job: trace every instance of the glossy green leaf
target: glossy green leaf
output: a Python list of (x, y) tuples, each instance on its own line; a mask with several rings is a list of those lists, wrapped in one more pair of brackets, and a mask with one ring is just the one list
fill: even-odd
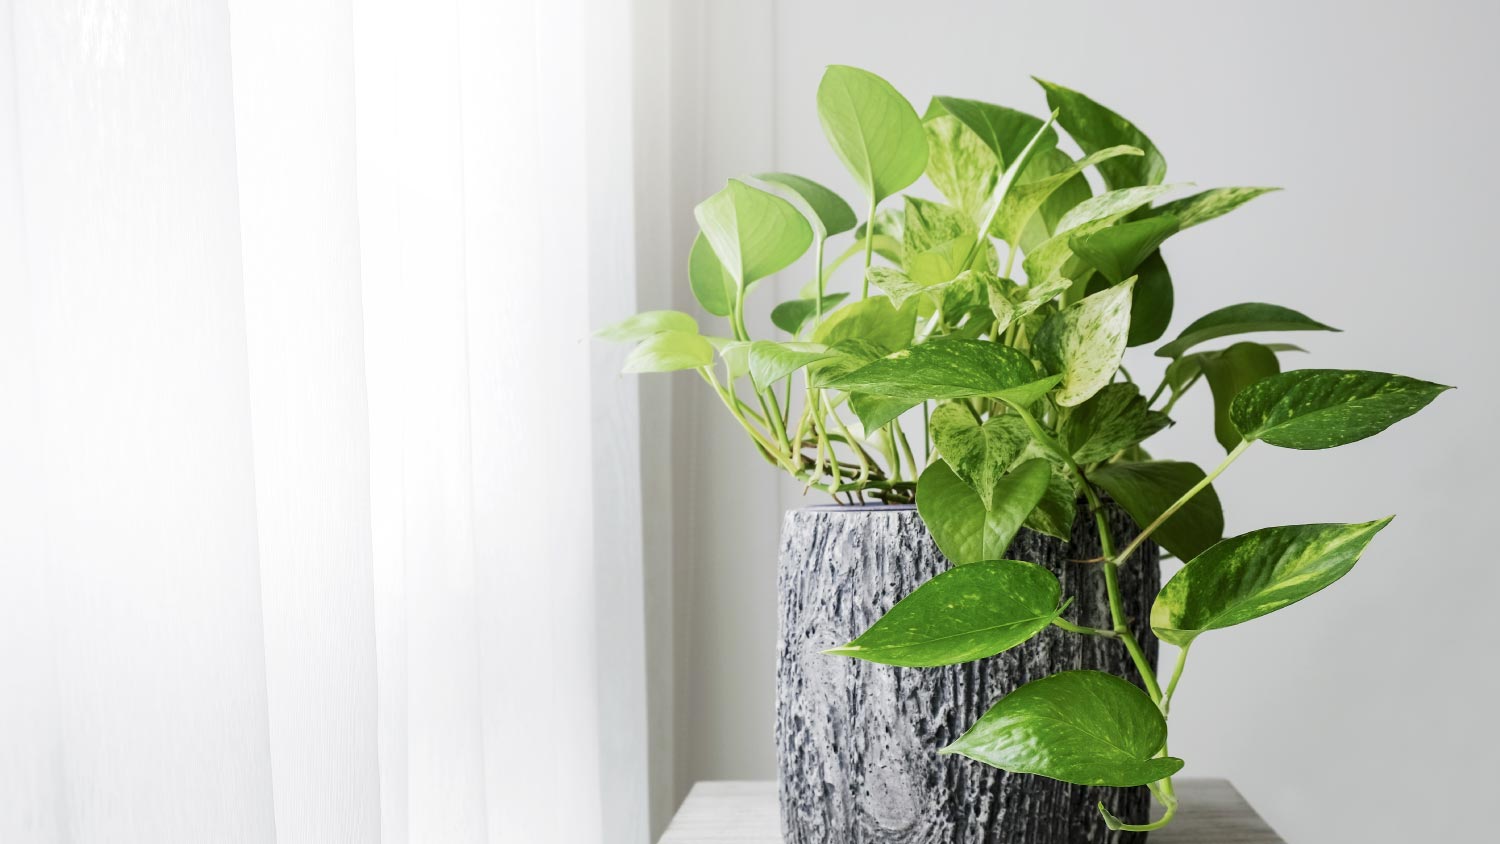
[(910, 276), (906, 272), (893, 267), (873, 266), (865, 273), (869, 284), (887, 295), (898, 309), (913, 297), (929, 294), (940, 294), (950, 285), (958, 280), (950, 275), (949, 280), (935, 283), (920, 281)]
[(1172, 279), (1159, 250), (1150, 255), (1136, 268), (1137, 278), (1133, 299), (1130, 327), (1126, 345), (1134, 347), (1154, 342), (1164, 334), (1170, 322), (1174, 308), (1175, 297)]
[(843, 307), (826, 316), (824, 321), (814, 330), (811, 341), (833, 346), (844, 340), (858, 340), (872, 345), (886, 354), (910, 346), (914, 335), (916, 315), (915, 302), (908, 302), (899, 308), (887, 297), (881, 296), (862, 300)]
[(1041, 379), (1030, 359), (1018, 350), (993, 342), (956, 339), (940, 339), (899, 351), (867, 365), (829, 384), (838, 389), (919, 400), (932, 399), (940, 400), (980, 396), (1007, 397), (1010, 391), (1029, 386)]
[(847, 202), (830, 189), (810, 179), (789, 173), (771, 172), (758, 174), (756, 178), (781, 188), (792, 196), (795, 204), (799, 204), (820, 239), (854, 229), (858, 218)]
[(1148, 205), (1160, 196), (1177, 189), (1178, 185), (1151, 185), (1118, 189), (1094, 196), (1080, 203), (1069, 211), (1059, 222), (1057, 228), (1059, 232), (1066, 233), (1084, 224), (1106, 219), (1118, 220)]
[(670, 330), (653, 334), (635, 347), (625, 361), (623, 373), (664, 372), (708, 366), (714, 362), (714, 348), (708, 341), (695, 332)]
[(1118, 284), (1133, 273), (1165, 240), (1178, 231), (1178, 219), (1167, 214), (1132, 222), (1121, 223), (1086, 235), (1075, 236), (1070, 243), (1072, 250), (1102, 274), (1112, 284)]
[(1183, 646), (1205, 631), (1233, 626), (1265, 615), (1311, 596), (1348, 574), (1375, 535), (1391, 521), (1391, 517), (1361, 524), (1316, 524), (1266, 528), (1221, 541), (1186, 564), (1161, 590), (1152, 608), (1151, 623), (1159, 639)]
[(948, 570), (923, 584), (899, 602), (856, 640), (827, 653), (905, 667), (938, 667), (991, 657), (1025, 642), (1052, 623), (1058, 617), (1061, 588), (1056, 575), (1032, 563), (1001, 559), (974, 563)]
[(1154, 213), (1172, 215), (1178, 217), (1182, 230), (1222, 216), (1256, 197), (1281, 189), (1264, 187), (1226, 187), (1211, 189), (1167, 203), (1155, 209)]
[(837, 352), (822, 344), (793, 342), (781, 343), (758, 339), (750, 344), (748, 361), (749, 373), (757, 389), (765, 389), (809, 364), (836, 356)]
[(1122, 450), (1139, 443), (1166, 427), (1171, 422), (1165, 415), (1148, 409), (1146, 399), (1133, 383), (1112, 383), (1105, 386), (1087, 401), (1063, 411), (1058, 428), (1059, 440), (1078, 464), (1086, 464), (1109, 460)]
[(1145, 154), (1141, 158), (1115, 159), (1101, 164), (1099, 170), (1110, 189), (1160, 184), (1166, 175), (1166, 161), (1147, 136), (1126, 119), (1081, 93), (1041, 79), (1037, 79), (1044, 89), (1050, 106), (1060, 112), (1059, 123), (1086, 153), (1120, 145), (1128, 145), (1142, 150)]
[(671, 330), (697, 334), (699, 329), (695, 319), (686, 313), (672, 310), (657, 310), (638, 313), (612, 325), (595, 332), (595, 336), (606, 341), (619, 342), (633, 342), (641, 340), (659, 332)]
[(1231, 450), (1242, 442), (1242, 437), (1230, 418), (1229, 410), (1234, 397), (1241, 391), (1255, 382), (1279, 373), (1281, 369), (1277, 356), (1268, 346), (1250, 342), (1240, 342), (1220, 351), (1200, 354), (1195, 356), (1211, 390), (1215, 407), (1214, 424), (1215, 437), (1226, 450)]
[(1050, 372), (1061, 374), (1064, 378), (1055, 399), (1059, 405), (1067, 407), (1081, 404), (1111, 382), (1123, 356), (1129, 327), (1133, 281), (1128, 281), (1086, 298), (1062, 310), (1047, 321), (1034, 339), (1033, 350)]
[(980, 496), (953, 472), (946, 462), (934, 461), (919, 477), (917, 492), (918, 512), (939, 548), (951, 563), (958, 565), (1005, 558), (1007, 549), (1029, 514), (1045, 496), (1051, 471), (1046, 460), (1036, 459), (1022, 464), (996, 482), (991, 495), (992, 506), (986, 508)]
[(1010, 243), (1019, 243), (1023, 230), (1051, 196), (1089, 167), (1120, 156), (1143, 154), (1140, 150), (1126, 145), (1102, 150), (1061, 168), (1054, 168), (1046, 164), (1033, 164), (1028, 171), (1011, 189), (1001, 205), (990, 232)]
[[(1045, 121), (1032, 115), (1005, 107), (979, 101), (953, 97), (940, 96), (934, 99), (944, 110), (967, 126), (991, 151), (998, 158), (1002, 171), (1010, 169), (1020, 158), (1026, 147), (1044, 127)], [(1058, 138), (1055, 130), (1048, 127), (1040, 140), (1039, 149), (1056, 147)]]
[[(771, 320), (776, 327), (793, 335), (800, 333), (810, 320), (816, 316), (818, 303), (816, 297), (792, 300), (778, 304), (771, 312)], [(848, 293), (834, 293), (823, 296), (823, 312), (827, 314), (848, 297)]]
[(1398, 375), (1366, 371), (1309, 369), (1288, 372), (1263, 379), (1240, 391), (1230, 405), (1230, 419), (1245, 440), (1260, 440), (1278, 446), (1297, 449), (1320, 449), (1334, 447), (1365, 439), (1418, 412), (1450, 387)]
[(931, 434), (941, 456), (961, 479), (978, 493), (985, 507), (990, 508), (995, 484), (1017, 461), (1031, 439), (1031, 434), (1018, 416), (1010, 415), (993, 417), (981, 425), (966, 406), (956, 403), (939, 405), (932, 413), (929, 422)]
[[(1092, 188), (1085, 176), (1080, 172), (1064, 182), (1050, 194), (1021, 231), (1019, 243), (1021, 250), (1028, 254), (1039, 245), (1058, 233), (1058, 225), (1070, 210), (1093, 196)], [(1071, 157), (1057, 149), (1048, 149), (1037, 154), (1023, 175), (1023, 181), (1030, 179), (1040, 180), (1069, 168), (1075, 163)]]
[(925, 120), (925, 126), (928, 137), (929, 153), (926, 173), (933, 184), (952, 204), (977, 224), (982, 216), (984, 206), (992, 194), (999, 176), (1000, 164), (992, 150), (971, 130), (955, 117), (945, 113)]
[(1160, 348), (1155, 354), (1164, 357), (1177, 357), (1198, 344), (1221, 337), (1255, 332), (1316, 330), (1335, 331), (1340, 330), (1314, 320), (1292, 309), (1266, 303), (1242, 303), (1217, 310), (1191, 323), (1176, 339)]
[(1183, 767), (1182, 759), (1155, 756), (1166, 741), (1167, 728), (1164, 716), (1146, 693), (1124, 679), (1098, 671), (1068, 671), (1029, 683), (1002, 698), (968, 732), (941, 752), (957, 753), (1006, 771), (1033, 774), (1080, 785), (1125, 787), (1149, 784), (1173, 775)]
[(689, 279), (692, 292), (705, 311), (716, 316), (729, 316), (733, 310), (735, 298), (735, 280), (724, 268), (705, 235), (700, 230), (692, 245), (689, 258)]
[(849, 406), (859, 420), (863, 430), (868, 433), (875, 432), (922, 402), (906, 399), (852, 392), (849, 396)]
[(1046, 491), (1036, 507), (1023, 523), (1026, 528), (1067, 541), (1071, 539), (1077, 508), (1077, 493), (1071, 481), (1054, 466)]
[[(1150, 461), (1134, 463), (1117, 463), (1098, 468), (1089, 474), (1089, 479), (1102, 488), (1142, 527), (1151, 524), (1185, 493), (1205, 478), (1204, 470), (1193, 464), (1184, 462)], [(1180, 559), (1190, 560), (1223, 537), (1224, 519), (1220, 501), (1211, 484), (1192, 498), (1152, 534), (1152, 539)]]
[(926, 131), (911, 104), (886, 81), (867, 71), (847, 66), (833, 65), (826, 70), (817, 92), (818, 113), (826, 136), (838, 156), (874, 203), (900, 191), (917, 180), (926, 168), (928, 150)]
[(812, 241), (812, 230), (806, 218), (789, 201), (731, 178), (724, 188), (695, 207), (695, 217), (726, 272), (743, 287), (783, 269), (805, 253)]

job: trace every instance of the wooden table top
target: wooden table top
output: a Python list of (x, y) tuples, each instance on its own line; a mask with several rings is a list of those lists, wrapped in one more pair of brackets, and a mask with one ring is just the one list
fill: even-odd
[[(700, 782), (695, 785), (659, 844), (781, 844), (776, 788), (774, 782)], [(1256, 813), (1226, 779), (1179, 779), (1176, 784), (1181, 806), (1177, 819), (1165, 829), (1151, 834), (1150, 844), (1286, 844)]]

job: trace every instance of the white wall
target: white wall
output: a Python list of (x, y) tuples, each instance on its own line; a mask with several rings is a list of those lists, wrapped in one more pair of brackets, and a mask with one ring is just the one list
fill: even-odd
[[(692, 304), (681, 269), (692, 233), (691, 206), (732, 175), (772, 168), (802, 173), (856, 196), (818, 127), (813, 96), (823, 65), (847, 62), (881, 72), (921, 108), (932, 93), (953, 93), (1043, 112), (1044, 98), (1027, 76), (1035, 74), (1081, 89), (1138, 122), (1166, 154), (1172, 181), (1283, 186), (1288, 189), (1170, 242), (1165, 251), (1178, 286), (1176, 329), (1215, 306), (1254, 300), (1285, 304), (1346, 329), (1345, 334), (1297, 337), (1316, 354), (1292, 365), (1382, 369), (1459, 385), (1423, 414), (1374, 441), (1325, 452), (1301, 453), (1258, 447), (1220, 482), (1232, 533), (1272, 524), (1398, 516), (1350, 578), (1304, 605), (1206, 640), (1196, 649), (1175, 710), (1173, 750), (1189, 761), (1188, 775), (1229, 776), (1292, 842), (1491, 841), (1487, 808), (1500, 786), (1494, 763), (1497, 625), (1490, 619), (1500, 581), (1489, 531), (1496, 509), (1492, 429), (1497, 409), (1492, 328), (1499, 303), (1493, 257), (1500, 179), (1487, 156), (1500, 128), (1493, 88), (1500, 5), (1479, 0), (1428, 2), (1089, 3), (895, 2), (888, 0), (698, 4), (677, 0), (665, 62), (669, 65), (673, 296), (678, 307)], [(699, 778), (771, 778), (776, 550), (780, 510), (800, 497), (754, 456), (697, 385), (681, 379), (672, 386), (671, 509), (673, 693), (670, 735), (675, 794)], [(1179, 428), (1155, 440), (1154, 452), (1217, 463), (1206, 391), (1178, 407)], [(1158, 372), (1149, 352), (1136, 352), (1136, 372)], [(802, 281), (790, 272), (775, 293), (785, 298)], [(767, 310), (777, 298), (767, 290), (756, 303)]]

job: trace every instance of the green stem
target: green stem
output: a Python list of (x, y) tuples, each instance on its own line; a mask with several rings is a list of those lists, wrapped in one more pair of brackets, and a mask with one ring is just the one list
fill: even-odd
[(795, 472), (795, 467), (778, 455), (775, 446), (757, 429), (749, 421), (740, 408), (738, 398), (717, 381), (709, 367), (702, 367), (697, 370), (703, 378), (714, 390), (716, 395), (749, 435), (761, 453), (768, 461), (785, 469)]
[(1119, 554), (1114, 556), (1110, 568), (1121, 565), (1130, 555), (1164, 523), (1202, 490), (1206, 488), (1249, 448), (1251, 441), (1241, 441), (1216, 468), (1186, 492), (1159, 516), (1142, 530)]
[(1084, 626), (1075, 624), (1065, 619), (1059, 617), (1053, 620), (1053, 625), (1067, 631), (1079, 634), (1097, 636), (1105, 638), (1117, 638), (1117, 634), (1113, 630), (1109, 630)]
[(1180, 648), (1175, 666), (1161, 703), (1160, 708), (1164, 716), (1169, 715), (1172, 699), (1183, 673), (1191, 645), (1191, 640)]
[[(1162, 829), (1171, 823), (1174, 818), (1178, 808), (1178, 802), (1174, 796), (1168, 796), (1161, 792), (1152, 791), (1162, 803), (1166, 810), (1162, 818), (1152, 823), (1136, 825), (1123, 823), (1116, 821), (1107, 824), (1112, 829), (1121, 831), (1142, 832), (1148, 832)], [(1170, 785), (1170, 779), (1165, 781)]]
[(1018, 249), (1016, 244), (1008, 244), (1008, 252), (1006, 262), (1004, 268), (1003, 277), (1010, 278)]
[(870, 461), (863, 448), (857, 443), (840, 416), (833, 408), (827, 407), (846, 443), (854, 453), (860, 465), (860, 473), (857, 479), (857, 483), (862, 485), (869, 480), (870, 472)]
[(911, 468), (911, 477), (915, 480), (920, 476), (922, 467), (918, 465), (908, 439), (899, 420), (895, 420), (892, 424), (902, 450)]
[(873, 190), (870, 197), (869, 209), (866, 226), (865, 239), (864, 273), (861, 281), (862, 287), (861, 299), (867, 299), (869, 294), (869, 273), (873, 260), (873, 245), (875, 217), (877, 206), (877, 200)]

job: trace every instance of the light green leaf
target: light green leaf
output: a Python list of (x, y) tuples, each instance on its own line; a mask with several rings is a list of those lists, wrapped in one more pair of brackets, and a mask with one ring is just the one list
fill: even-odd
[(926, 131), (911, 104), (886, 81), (867, 71), (847, 66), (833, 65), (826, 70), (817, 92), (818, 113), (825, 133), (834, 150), (874, 204), (900, 191), (917, 180), (926, 168), (928, 150)]
[(610, 342), (633, 342), (641, 340), (661, 331), (673, 330), (696, 334), (698, 330), (698, 324), (694, 318), (683, 312), (671, 310), (657, 310), (638, 313), (612, 325), (594, 332), (596, 337)]
[(941, 752), (960, 754), (1005, 771), (1034, 774), (1079, 785), (1124, 787), (1144, 785), (1172, 776), (1184, 766), (1182, 760), (1170, 757), (1153, 758), (1166, 741), (1167, 727), (1163, 715), (1145, 692), (1124, 679), (1098, 671), (1069, 671), (1029, 683), (1002, 698), (968, 732)]
[(1018, 416), (1010, 415), (993, 417), (981, 425), (966, 406), (954, 402), (938, 406), (930, 416), (929, 426), (933, 440), (942, 456), (958, 477), (976, 491), (987, 509), (992, 505), (992, 495), (997, 480), (1014, 465), (1031, 439), (1031, 434)]
[(1216, 310), (1193, 322), (1174, 340), (1157, 350), (1156, 355), (1164, 357), (1177, 357), (1192, 347), (1209, 340), (1232, 335), (1258, 332), (1315, 330), (1336, 331), (1340, 330), (1316, 321), (1292, 309), (1265, 303), (1243, 303)]
[[(771, 312), (771, 319), (774, 325), (792, 335), (800, 333), (809, 321), (815, 317), (817, 312), (817, 301), (816, 297), (792, 300), (778, 304)], [(848, 293), (834, 293), (823, 296), (823, 313), (828, 314), (841, 302), (848, 297)]]
[[(1092, 188), (1085, 176), (1080, 173), (1067, 180), (1050, 195), (1022, 229), (1019, 242), (1022, 252), (1029, 254), (1040, 244), (1058, 233), (1058, 225), (1070, 210), (1093, 196)], [(1049, 149), (1036, 155), (1024, 175), (1028, 179), (1042, 179), (1066, 169), (1075, 162), (1068, 155), (1056, 149)]]
[(1071, 539), (1077, 506), (1077, 494), (1071, 481), (1054, 466), (1045, 492), (1040, 502), (1023, 523), (1026, 528), (1067, 541)]
[(1056, 575), (1032, 563), (1001, 559), (964, 565), (937, 575), (900, 601), (868, 630), (848, 644), (826, 652), (884, 664), (908, 667), (933, 667), (957, 664), (991, 657), (1029, 640), (1058, 617), (1061, 588)]
[(1057, 229), (1058, 233), (1066, 233), (1084, 224), (1104, 220), (1118, 220), (1144, 207), (1162, 195), (1178, 188), (1178, 185), (1154, 185), (1119, 189), (1094, 196), (1076, 205), (1058, 222)]
[(921, 402), (908, 399), (896, 398), (859, 393), (850, 393), (849, 398), (849, 406), (859, 420), (863, 430), (868, 433), (874, 432), (888, 424)]
[[(1185, 493), (1205, 478), (1205, 472), (1194, 464), (1183, 462), (1151, 461), (1134, 463), (1117, 463), (1098, 468), (1089, 474), (1089, 480), (1103, 488), (1142, 527), (1152, 523)], [(1152, 539), (1180, 559), (1191, 560), (1223, 537), (1224, 519), (1219, 498), (1211, 485), (1198, 493), (1152, 534)]]
[(1264, 378), (1281, 373), (1280, 365), (1276, 354), (1269, 348), (1258, 343), (1240, 342), (1220, 351), (1194, 355), (1211, 389), (1215, 408), (1214, 429), (1215, 437), (1226, 450), (1232, 450), (1242, 442), (1241, 435), (1230, 418), (1229, 410), (1234, 397), (1248, 386)]
[[(953, 97), (940, 96), (933, 98), (945, 111), (963, 123), (988, 147), (998, 160), (1002, 171), (1010, 169), (1019, 159), (1027, 146), (1044, 127), (1045, 121), (1029, 114), (1005, 107), (983, 102)], [(1038, 149), (1054, 148), (1057, 143), (1056, 131), (1048, 127), (1039, 142)]]
[(939, 293), (958, 279), (954, 278), (938, 283), (924, 283), (914, 279), (901, 270), (893, 267), (873, 266), (866, 271), (866, 276), (870, 284), (886, 294), (898, 309), (910, 298), (927, 293)]
[(1375, 435), (1399, 421), (1413, 415), (1451, 387), (1398, 375), (1366, 371), (1309, 369), (1288, 372), (1262, 379), (1238, 393), (1230, 405), (1230, 419), (1245, 439), (1295, 449), (1323, 449), (1351, 443)]
[(1264, 187), (1227, 187), (1211, 189), (1167, 203), (1155, 209), (1153, 213), (1174, 215), (1179, 219), (1181, 228), (1185, 229), (1222, 216), (1254, 198), (1281, 189)]
[(815, 181), (789, 173), (771, 172), (758, 174), (756, 178), (779, 187), (791, 195), (796, 203), (801, 205), (818, 238), (822, 239), (853, 229), (858, 221), (851, 207), (833, 191)]
[(977, 224), (982, 216), (984, 204), (990, 198), (998, 179), (1001, 165), (992, 150), (971, 130), (955, 117), (945, 113), (925, 120), (925, 126), (928, 137), (929, 154), (926, 172), (935, 187), (955, 206)]
[(1100, 165), (1099, 170), (1110, 189), (1161, 184), (1167, 171), (1164, 158), (1147, 136), (1124, 118), (1081, 93), (1041, 79), (1036, 79), (1044, 87), (1050, 107), (1060, 111), (1059, 123), (1087, 154), (1118, 145), (1128, 145), (1145, 151), (1141, 158), (1115, 159)]
[(1156, 636), (1172, 644), (1186, 645), (1205, 631), (1233, 626), (1265, 615), (1311, 596), (1348, 574), (1375, 535), (1391, 521), (1391, 517), (1361, 524), (1316, 524), (1266, 528), (1221, 541), (1192, 560), (1171, 579), (1156, 598), (1150, 617)]
[(811, 341), (832, 346), (846, 340), (858, 340), (881, 350), (884, 355), (910, 346), (915, 332), (916, 302), (908, 302), (899, 308), (887, 297), (871, 297), (843, 307), (826, 316), (824, 320), (813, 332)]
[(1035, 367), (1024, 353), (1002, 344), (985, 341), (954, 339), (939, 339), (896, 352), (838, 379), (830, 384), (833, 388), (916, 400), (965, 398), (978, 396), (1009, 397), (1009, 391), (1027, 387), (1040, 379)]
[(934, 461), (918, 479), (917, 499), (918, 512), (940, 549), (951, 563), (958, 565), (1005, 558), (1005, 552), (1029, 514), (1045, 496), (1051, 471), (1046, 460), (1036, 459), (1022, 464), (996, 482), (991, 495), (992, 505), (987, 509), (979, 494), (962, 481), (944, 461)]
[(1130, 329), (1126, 344), (1132, 348), (1159, 340), (1169, 325), (1173, 311), (1175, 298), (1172, 279), (1159, 250), (1150, 255), (1136, 268), (1137, 278), (1133, 297)]
[(628, 373), (653, 372), (665, 372), (686, 369), (694, 369), (712, 364), (714, 359), (714, 348), (708, 341), (695, 332), (669, 330), (654, 334), (639, 344), (628, 356), (622, 371)]
[(809, 364), (836, 356), (837, 352), (822, 344), (793, 342), (781, 343), (763, 340), (758, 340), (750, 343), (748, 364), (752, 381), (756, 388), (763, 390), (776, 383)]
[(1129, 329), (1133, 281), (1128, 281), (1086, 298), (1064, 309), (1047, 321), (1035, 338), (1033, 348), (1049, 371), (1061, 374), (1064, 378), (1055, 399), (1060, 406), (1069, 407), (1083, 403), (1111, 381), (1121, 362)]
[(724, 188), (695, 207), (695, 217), (726, 272), (743, 287), (783, 269), (805, 253), (812, 241), (812, 231), (805, 217), (786, 200), (731, 178)]
[(904, 200), (904, 214), (902, 230), (904, 253), (908, 256), (927, 251), (963, 235), (973, 233), (976, 227), (963, 213), (954, 207), (927, 200), (906, 196)]
[(1092, 397), (1078, 406), (1065, 409), (1059, 423), (1058, 437), (1079, 465), (1109, 460), (1120, 451), (1137, 444), (1166, 427), (1171, 422), (1165, 415), (1148, 409), (1146, 400), (1133, 383), (1113, 383), (1105, 386)]
[(692, 245), (689, 258), (689, 279), (692, 292), (705, 311), (716, 316), (729, 316), (733, 310), (735, 298), (735, 281), (724, 268), (705, 235), (700, 230)]
[(728, 380), (732, 380), (749, 374), (749, 358), (750, 342), (737, 340), (725, 337), (706, 337), (705, 339), (716, 349), (724, 363)]
[(1060, 168), (1051, 167), (1050, 157), (1040, 156), (1028, 169), (1027, 173), (1014, 185), (1001, 205), (990, 232), (1009, 243), (1020, 243), (1022, 233), (1027, 225), (1052, 195), (1090, 166), (1124, 155), (1141, 156), (1141, 150), (1127, 146), (1117, 146), (1100, 151)]
[(1133, 222), (1120, 223), (1098, 231), (1073, 237), (1070, 242), (1072, 250), (1106, 277), (1111, 284), (1118, 284), (1133, 273), (1165, 240), (1178, 231), (1178, 219), (1167, 214)]
[(996, 317), (998, 326), (1002, 330), (1012, 322), (1020, 320), (1035, 312), (1071, 286), (1071, 281), (1057, 277), (1048, 282), (1040, 282), (1023, 286), (1009, 280), (991, 276), (986, 279), (989, 295), (989, 303)]

